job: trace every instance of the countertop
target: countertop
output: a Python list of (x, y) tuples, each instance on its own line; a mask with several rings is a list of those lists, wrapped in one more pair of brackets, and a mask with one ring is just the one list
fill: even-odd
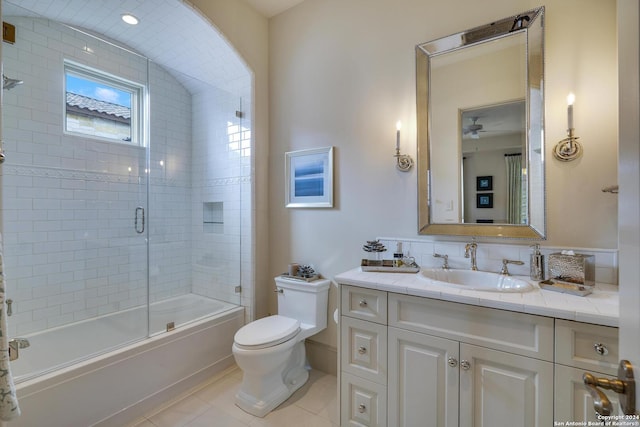
[(456, 286), (440, 285), (421, 278), (415, 273), (365, 272), (358, 268), (337, 275), (333, 278), (337, 283), (384, 291), (487, 307), (602, 325), (618, 327), (619, 317), (619, 298), (617, 285), (596, 284), (593, 294), (583, 297), (541, 289), (536, 282), (525, 276), (512, 276), (530, 283), (535, 287), (532, 291), (520, 293), (504, 293), (461, 289)]

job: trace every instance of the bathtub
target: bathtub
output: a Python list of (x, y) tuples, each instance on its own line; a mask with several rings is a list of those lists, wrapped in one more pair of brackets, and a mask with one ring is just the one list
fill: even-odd
[[(194, 295), (185, 295), (150, 305), (149, 323), (152, 336), (122, 346), (108, 353), (96, 355), (103, 348), (122, 343), (122, 339), (132, 332), (145, 334), (147, 317), (145, 308), (133, 309), (49, 330), (28, 336), (32, 346), (20, 351), (20, 358), (11, 364), (22, 415), (10, 423), (11, 427), (45, 426), (49, 427), (122, 426), (154, 407), (180, 394), (234, 364), (231, 349), (235, 332), (244, 324), (244, 308)], [(75, 360), (73, 365), (54, 370), (48, 367)], [(175, 322), (176, 329), (166, 332), (168, 322)], [(37, 377), (31, 373), (40, 372)]]

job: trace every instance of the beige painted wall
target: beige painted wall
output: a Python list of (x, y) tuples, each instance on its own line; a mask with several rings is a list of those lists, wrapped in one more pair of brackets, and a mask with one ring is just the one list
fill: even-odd
[[(328, 278), (359, 265), (362, 243), (377, 236), (417, 237), (416, 174), (396, 171), (394, 163), (395, 122), (403, 122), (401, 149), (415, 156), (415, 45), (539, 6), (538, 2), (523, 0), (452, 1), (424, 0), (308, 0), (269, 20), (270, 128), (269, 189), (270, 277), (284, 270), (290, 261), (311, 263)], [(617, 183), (617, 68), (614, 0), (548, 0), (546, 6), (546, 163), (548, 214), (548, 239), (545, 245), (598, 248), (617, 248), (617, 197), (601, 192), (601, 187)], [(285, 209), (284, 204), (284, 152), (324, 146), (335, 146), (335, 207), (331, 209)], [(552, 158), (551, 147), (566, 135), (566, 95), (572, 91), (576, 94), (575, 125), (586, 150), (582, 159), (563, 165)], [(337, 328), (332, 322), (327, 330), (313, 339), (335, 347)], [(336, 291), (332, 289), (332, 309), (335, 305)], [(275, 310), (275, 300), (270, 297), (270, 310)]]
[[(537, 2), (526, 0), (449, 1), (427, 0), (308, 0), (268, 21), (243, 2), (228, 0), (191, 0), (225, 35), (254, 71), (255, 85), (256, 200), (257, 264), (256, 314), (258, 318), (276, 310), (275, 298), (271, 296), (272, 277), (285, 270), (289, 262), (311, 263), (328, 278), (359, 264), (362, 243), (377, 236), (417, 237), (416, 171), (400, 173), (394, 167), (395, 122), (403, 122), (401, 149), (415, 156), (415, 45), (539, 6)], [(614, 0), (548, 0), (546, 4), (546, 157), (548, 232), (546, 245), (617, 249), (617, 198), (601, 192), (601, 187), (617, 183), (617, 68)], [(335, 146), (335, 207), (331, 209), (284, 209), (284, 152), (326, 146)], [(564, 165), (551, 158), (553, 142), (566, 136), (566, 96), (571, 90), (576, 94), (575, 125), (585, 147), (584, 158)], [(321, 343), (336, 347), (337, 328), (331, 321), (328, 330), (313, 338)], [(331, 290), (331, 310), (336, 307), (336, 289)]]

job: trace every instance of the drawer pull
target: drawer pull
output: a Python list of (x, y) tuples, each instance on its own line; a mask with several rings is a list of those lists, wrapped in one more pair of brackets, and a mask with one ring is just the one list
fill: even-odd
[(471, 366), (470, 367), (470, 362), (466, 360), (462, 360), (460, 363), (461, 368), (466, 371), (467, 370), (469, 370)]
[(595, 345), (594, 343), (594, 349), (596, 353), (602, 356), (604, 356), (608, 355), (608, 350), (606, 346), (604, 344), (600, 343), (596, 343)]
[(358, 407), (358, 412), (360, 413), (364, 413), (366, 410), (366, 406), (364, 404), (360, 404)]
[(448, 360), (448, 365), (453, 368), (457, 367), (458, 363), (457, 359), (456, 359), (453, 357), (449, 357)]
[(359, 306), (364, 308), (365, 307), (369, 306), (368, 305), (367, 301), (364, 299), (363, 299), (359, 301)]
[(365, 354), (367, 352), (367, 348), (363, 346), (360, 346), (358, 349), (358, 353), (361, 354)]

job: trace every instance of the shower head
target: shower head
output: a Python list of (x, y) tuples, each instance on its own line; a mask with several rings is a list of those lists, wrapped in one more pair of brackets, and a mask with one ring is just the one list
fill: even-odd
[(23, 81), (21, 80), (9, 78), (5, 75), (4, 74), (2, 75), (3, 79), (3, 89), (9, 90), (19, 85), (23, 84)]

